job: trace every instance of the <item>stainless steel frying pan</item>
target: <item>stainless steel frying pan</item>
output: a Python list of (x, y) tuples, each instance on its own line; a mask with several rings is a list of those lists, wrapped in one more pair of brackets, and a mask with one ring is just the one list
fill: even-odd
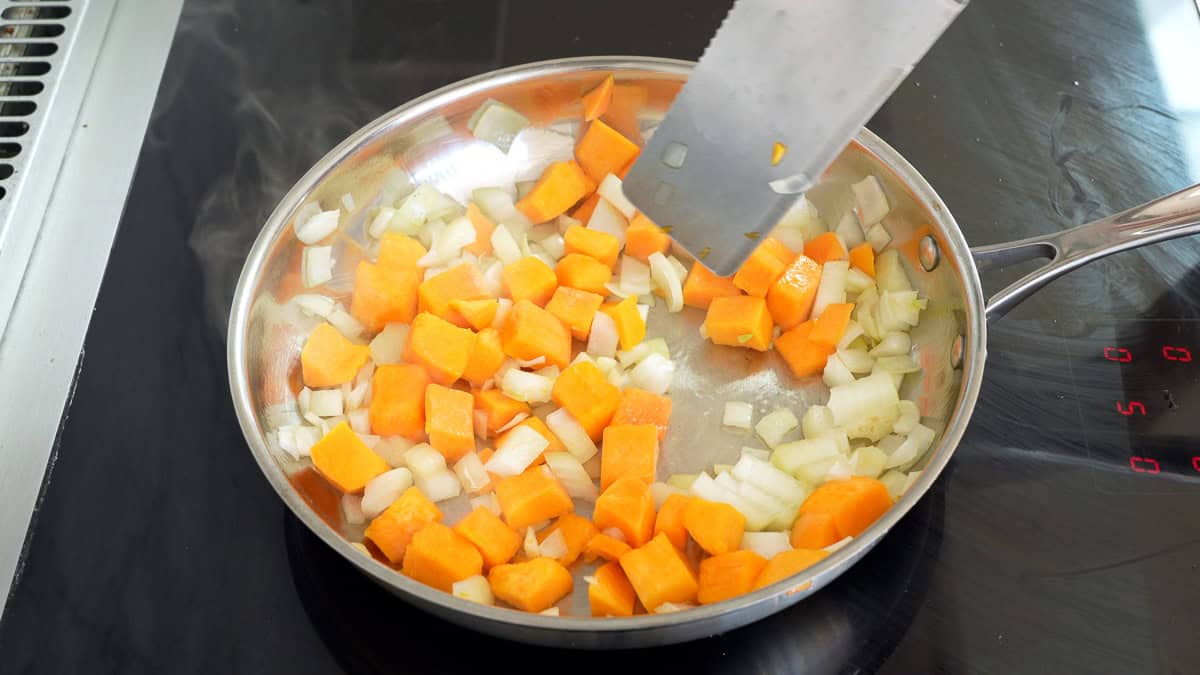
[[(489, 97), (506, 102), (538, 123), (573, 134), (579, 122), (578, 97), (604, 73), (613, 72), (621, 86), (629, 124), (647, 131), (659, 121), (692, 67), (688, 62), (645, 58), (597, 57), (542, 62), (493, 72), (440, 89), (391, 111), (351, 136), (321, 159), (278, 204), (249, 253), (234, 298), (228, 336), (228, 366), (233, 399), (245, 437), (263, 473), (296, 516), (321, 539), (389, 591), (445, 619), (487, 633), (530, 643), (588, 648), (637, 647), (695, 639), (745, 625), (794, 604), (830, 582), (867, 553), (928, 490), (951, 457), (969, 421), (984, 372), (987, 324), (1049, 281), (1098, 257), (1200, 231), (1200, 185), (1102, 220), (1041, 237), (971, 250), (946, 206), (918, 172), (894, 150), (865, 128), (839, 157), (808, 196), (824, 213), (838, 213), (849, 184), (872, 172), (881, 179), (893, 208), (888, 223), (914, 285), (930, 303), (912, 337), (922, 372), (908, 375), (902, 393), (918, 402), (925, 424), (939, 432), (938, 441), (919, 465), (921, 476), (887, 514), (847, 545), (799, 575), (752, 594), (682, 612), (617, 619), (590, 619), (583, 582), (561, 606), (564, 617), (541, 616), (467, 602), (409, 579), (351, 546), (362, 530), (343, 523), (337, 496), (305, 461), (294, 461), (280, 450), (272, 432), (281, 425), (297, 423), (298, 357), (302, 342), (317, 320), (302, 314), (289, 298), (305, 290), (298, 281), (301, 246), (290, 227), (297, 210), (313, 201), (334, 209), (348, 193), (356, 207), (335, 237), (335, 278), (329, 292), (347, 301), (354, 269), (370, 242), (364, 231), (367, 208), (400, 182), (428, 183), (459, 197), (505, 174), (499, 150), (472, 138), (464, 126), (471, 113)], [(797, 412), (825, 400), (828, 392), (820, 382), (796, 382), (772, 355), (713, 346), (699, 337), (700, 311), (691, 309), (669, 316), (661, 305), (650, 314), (649, 333), (665, 337), (680, 368), (672, 387), (675, 415), (660, 458), (659, 474), (690, 473), (736, 459), (744, 440), (720, 428), (721, 409), (726, 400), (754, 401), (759, 415), (782, 405)], [(985, 301), (977, 272), (1037, 257), (1051, 261)], [(466, 512), (465, 499), (441, 504), (450, 520)]]

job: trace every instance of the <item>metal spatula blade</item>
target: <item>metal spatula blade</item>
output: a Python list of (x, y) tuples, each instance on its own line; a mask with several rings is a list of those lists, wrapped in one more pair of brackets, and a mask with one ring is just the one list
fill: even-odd
[[(736, 3), (623, 183), (626, 196), (658, 224), (671, 227), (674, 239), (719, 275), (732, 274), (804, 190), (810, 187), (966, 5), (963, 0), (742, 0)], [(774, 164), (777, 142), (786, 149)]]

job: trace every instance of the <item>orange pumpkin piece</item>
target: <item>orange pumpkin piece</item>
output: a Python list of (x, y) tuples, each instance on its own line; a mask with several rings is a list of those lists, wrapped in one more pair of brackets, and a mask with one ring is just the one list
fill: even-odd
[(559, 285), (573, 288), (602, 295), (607, 295), (608, 291), (605, 286), (611, 279), (612, 275), (611, 267), (593, 257), (579, 253), (569, 253), (556, 263), (555, 270)]
[(521, 547), (521, 537), (488, 508), (479, 506), (452, 527), (455, 531), (476, 547), (482, 557), (484, 567), (489, 568), (508, 562)]
[(360, 493), (368, 481), (392, 468), (384, 460), (373, 452), (350, 428), (346, 422), (341, 422), (311, 447), (311, 458), (316, 469), (331, 483), (344, 493)]
[(410, 487), (382, 513), (370, 522), (363, 535), (377, 547), (392, 564), (401, 564), (408, 546), (415, 533), (425, 527), (428, 523), (441, 521), (442, 513), (418, 488)]
[(543, 466), (532, 466), (521, 474), (502, 478), (495, 484), (495, 493), (505, 519), (509, 526), (519, 531), (535, 523), (557, 517), (573, 510), (574, 504), (559, 482)]
[(598, 532), (594, 524), (587, 519), (574, 513), (566, 513), (561, 516), (550, 526), (538, 533), (537, 537), (540, 543), (556, 531), (562, 532), (568, 552), (556, 559), (565, 566), (569, 566), (577, 560), (584, 551), (587, 544)]
[(352, 381), (371, 355), (367, 345), (357, 345), (346, 338), (330, 324), (326, 322), (317, 326), (309, 335), (301, 352), (301, 364), (303, 381), (306, 386), (314, 388), (335, 386)]
[(599, 440), (615, 411), (621, 395), (620, 390), (608, 381), (603, 372), (592, 361), (579, 361), (563, 370), (553, 385), (552, 396), (554, 402), (569, 412), (588, 433), (593, 440)]
[(451, 308), (462, 316), (470, 328), (477, 331), (490, 327), (498, 310), (499, 300), (489, 298), (488, 299), (466, 300), (453, 299), (450, 304)]
[(685, 507), (683, 515), (684, 525), (690, 535), (702, 549), (711, 555), (718, 555), (737, 550), (740, 546), (745, 527), (745, 517), (733, 507), (727, 504), (694, 498)]
[(490, 570), (487, 578), (495, 597), (520, 610), (536, 613), (546, 610), (571, 592), (573, 586), (573, 582), (570, 572), (558, 562), (550, 558), (540, 557), (525, 562), (497, 565)]
[(404, 356), (407, 361), (419, 364), (425, 367), (433, 381), (440, 384), (448, 385), (460, 378), (465, 371), (468, 364), (476, 336), (469, 329), (461, 328), (431, 313), (423, 312), (417, 315), (412, 325)]
[(635, 387), (628, 387), (622, 391), (617, 406), (610, 423), (614, 425), (635, 424), (651, 424), (657, 426), (657, 436), (659, 441), (663, 440), (668, 427), (672, 408), (672, 400)]
[(656, 473), (658, 449), (658, 428), (651, 424), (613, 424), (604, 428), (601, 457), (601, 473), (600, 486), (603, 491), (620, 478), (627, 477), (637, 478), (648, 485), (654, 481)]
[(505, 354), (518, 360), (529, 361), (543, 356), (547, 364), (565, 368), (569, 363), (571, 356), (571, 336), (569, 330), (551, 313), (527, 300), (516, 302), (506, 317), (500, 331), (502, 346)]
[(606, 265), (611, 269), (616, 265), (621, 245), (618, 239), (612, 234), (598, 230), (590, 229), (580, 225), (572, 225), (564, 232), (564, 250), (566, 254), (577, 253), (589, 256)]
[(621, 531), (630, 546), (637, 547), (646, 543), (652, 536), (655, 516), (654, 503), (647, 484), (638, 478), (626, 477), (615, 481), (600, 495), (595, 504), (593, 512), (593, 522), (601, 530), (614, 527)]
[(616, 303), (602, 305), (601, 310), (610, 316), (616, 325), (620, 348), (627, 351), (643, 341), (646, 333), (646, 324), (638, 309), (636, 296), (630, 296)]
[(581, 202), (571, 213), (571, 217), (586, 224), (590, 219), (601, 198), (599, 193), (593, 193)]
[(836, 349), (827, 345), (813, 342), (809, 338), (814, 322), (810, 320), (802, 323), (780, 335), (775, 341), (775, 349), (784, 359), (795, 377), (802, 378), (817, 375), (823, 371), (829, 356)]
[[(496, 438), (495, 445), (498, 447), (502, 446), (517, 427), (526, 427), (535, 431), (546, 439), (550, 443), (543, 452), (562, 452), (567, 450), (560, 439), (549, 429), (541, 418), (531, 416), (510, 429), (505, 431)], [(541, 463), (542, 460), (540, 456), (537, 463)]]
[(368, 410), (372, 433), (383, 436), (399, 435), (409, 439), (419, 439), (425, 431), (425, 392), (430, 380), (424, 368), (413, 364), (390, 364), (377, 367), (372, 378), (372, 395)]
[(546, 222), (564, 213), (572, 206), (596, 190), (595, 179), (589, 177), (581, 166), (572, 160), (565, 162), (555, 162), (546, 168), (530, 191), (516, 203), (516, 208), (535, 224)]
[(819, 265), (832, 260), (842, 260), (847, 258), (847, 252), (839, 237), (835, 233), (826, 232), (805, 243), (803, 254), (812, 259)]
[(516, 262), (504, 267), (502, 271), (502, 277), (506, 290), (514, 302), (528, 300), (539, 306), (545, 306), (552, 296), (557, 286), (557, 278), (553, 269), (540, 259), (534, 256), (526, 256)]
[(483, 410), (487, 416), (487, 427), (489, 434), (494, 434), (502, 427), (509, 423), (516, 414), (523, 413), (527, 415), (531, 414), (530, 406), (526, 403), (510, 398), (497, 388), (484, 391), (478, 390), (473, 392), (476, 410)]
[(632, 218), (626, 230), (626, 236), (625, 253), (644, 262), (654, 253), (665, 253), (669, 250), (671, 242), (670, 236), (665, 231), (643, 214), (639, 212)]
[(655, 521), (654, 530), (655, 535), (664, 533), (675, 547), (681, 550), (686, 546), (688, 534), (684, 521), (684, 516), (687, 506), (694, 497), (687, 495), (675, 493), (669, 495), (660, 508)]
[(686, 305), (706, 310), (715, 297), (733, 297), (741, 295), (741, 291), (733, 282), (732, 277), (719, 277), (699, 262), (695, 262), (692, 267), (683, 285), (683, 298)]
[(573, 338), (583, 341), (588, 339), (593, 318), (605, 299), (601, 295), (564, 286), (558, 286), (549, 302), (545, 306), (546, 310), (557, 318), (570, 329)]
[(636, 593), (618, 562), (608, 562), (599, 567), (593, 574), (593, 580), (587, 589), (592, 617), (624, 617), (633, 615), (636, 601)]
[(854, 303), (835, 303), (827, 306), (818, 318), (813, 320), (813, 326), (808, 339), (812, 342), (830, 347), (836, 347), (849, 324), (854, 307)]
[(869, 242), (865, 242), (849, 250), (849, 261), (852, 268), (856, 268), (873, 278), (875, 277), (875, 253), (873, 248)]
[(467, 364), (461, 377), (469, 382), (473, 387), (480, 387), (496, 373), (505, 360), (499, 332), (493, 328), (485, 328), (476, 335)]
[(583, 557), (585, 562), (590, 562), (598, 558), (608, 561), (616, 561), (623, 552), (630, 550), (630, 546), (624, 541), (603, 533), (597, 533), (588, 542), (585, 548)]
[(388, 322), (410, 323), (415, 314), (417, 305), (417, 291), (420, 279), (417, 268), (403, 269), (383, 267), (362, 260), (357, 266), (351, 304), (350, 313), (372, 333), (379, 332)]
[(403, 559), (402, 572), (411, 578), (449, 593), (453, 584), (466, 578), (481, 574), (483, 563), (480, 553), (469, 541), (450, 528), (438, 522), (431, 522), (414, 534), (407, 548)]
[(619, 562), (644, 607), (651, 611), (667, 602), (678, 603), (695, 601), (698, 589), (697, 579), (679, 551), (664, 534), (659, 534), (643, 546), (631, 550), (621, 555)]
[(860, 534), (892, 506), (892, 500), (884, 484), (876, 479), (865, 477), (853, 477), (848, 479), (826, 482), (813, 491), (801, 506), (798, 512), (799, 517), (811, 514), (827, 514), (832, 517), (837, 530), (838, 540)]
[(768, 561), (763, 567), (751, 590), (758, 590), (794, 575), (824, 559), (829, 554), (824, 550), (793, 549), (778, 553)]
[(766, 296), (771, 286), (784, 272), (794, 259), (796, 254), (775, 238), (769, 236), (755, 250), (733, 277), (733, 284), (750, 295), (762, 298)]
[(766, 297), (768, 310), (775, 324), (786, 330), (791, 328), (808, 319), (815, 301), (822, 273), (822, 267), (806, 256), (800, 254), (772, 285)]
[(422, 281), (418, 288), (418, 311), (422, 313), (429, 312), (459, 327), (467, 327), (470, 323), (450, 304), (455, 300), (474, 300), (491, 298), (480, 273), (473, 264), (464, 263)]
[(477, 256), (482, 256), (492, 252), (491, 237), (496, 227), (496, 223), (486, 216), (475, 203), (471, 201), (468, 205), (466, 214), (476, 232), (475, 241), (467, 246), (462, 250)]
[(705, 559), (700, 563), (697, 601), (702, 604), (711, 604), (732, 598), (750, 592), (767, 562), (762, 556), (750, 550), (739, 550), (713, 556)]
[(617, 173), (637, 156), (640, 150), (636, 144), (599, 119), (592, 121), (577, 143), (575, 150), (576, 159), (582, 168), (593, 181), (600, 182), (608, 173)]
[(377, 258), (377, 265), (381, 268), (405, 270), (417, 270), (417, 260), (426, 255), (427, 251), (421, 243), (412, 237), (392, 232), (387, 232), (381, 237), (379, 252)]
[(791, 544), (794, 548), (813, 549), (822, 549), (841, 540), (838, 534), (837, 526), (832, 516), (827, 513), (808, 513), (797, 518), (793, 526), (790, 539)]
[(431, 383), (425, 390), (425, 424), (430, 444), (451, 462), (455, 461), (467, 453), (475, 450), (475, 439), (473, 431), (473, 399), (470, 393)]
[(584, 116), (584, 121), (592, 121), (602, 116), (607, 110), (612, 99), (614, 84), (614, 76), (610, 74), (595, 87), (583, 95), (582, 100)]
[(766, 351), (771, 343), (773, 324), (766, 302), (762, 297), (748, 296), (714, 298), (709, 306), (704, 325), (709, 338), (714, 344), (754, 349), (760, 351)]

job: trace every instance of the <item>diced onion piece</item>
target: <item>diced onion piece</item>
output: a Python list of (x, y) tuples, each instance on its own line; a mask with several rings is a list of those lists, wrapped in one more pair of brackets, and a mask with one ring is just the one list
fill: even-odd
[(362, 505), (363, 497), (351, 494), (344, 494), (341, 499), (341, 503), (343, 518), (348, 525), (360, 525), (366, 522), (367, 519), (375, 516), (365, 515)]
[(569, 365), (575, 365), (583, 362), (587, 362), (596, 365), (596, 359), (595, 359), (585, 351), (579, 351)]
[(849, 268), (846, 280), (846, 293), (859, 294), (874, 285), (874, 279), (858, 268)]
[(297, 209), (293, 217), (293, 222), (294, 226), (301, 226), (315, 216), (323, 212), (318, 202), (308, 202)]
[(353, 212), (356, 208), (356, 203), (352, 194), (350, 193), (344, 193), (340, 199), (344, 209), (348, 212)]
[(547, 129), (535, 127), (526, 127), (517, 134), (508, 151), (508, 157), (515, 168), (514, 180), (519, 181), (535, 181), (551, 163), (562, 161), (571, 161), (574, 157), (575, 139), (571, 136)]
[(517, 134), (530, 125), (528, 118), (506, 105), (497, 101), (489, 99), (481, 107), (476, 116), (473, 115), (468, 125), (469, 129), (476, 138), (494, 144), (504, 152), (508, 152)]
[(789, 505), (799, 505), (807, 498), (809, 491), (807, 487), (797, 481), (791, 476), (767, 461), (743, 454), (732, 470), (733, 476), (741, 482), (752, 485), (771, 495)]
[(353, 431), (361, 435), (370, 435), (370, 427), (368, 409), (358, 409), (350, 411), (346, 414), (347, 421)]
[(695, 474), (675, 474), (668, 477), (667, 481), (668, 485), (684, 490), (690, 490), (692, 484), (698, 475)]
[(404, 454), (416, 444), (400, 436), (388, 436), (380, 439), (372, 449), (378, 455), (386, 461), (392, 467), (399, 467), (405, 465)]
[(878, 478), (884, 484), (893, 500), (899, 499), (903, 494), (907, 485), (908, 478), (906, 474), (895, 470), (888, 470)]
[(552, 382), (558, 378), (561, 372), (559, 368), (553, 364), (549, 366), (543, 367), (534, 371), (535, 373), (552, 381)]
[(488, 434), (488, 413), (483, 410), (475, 409), (472, 417), (473, 425), (473, 429), (475, 436), (481, 439), (487, 438)]
[(388, 230), (411, 236), (418, 234), (427, 222), (451, 218), (460, 214), (461, 207), (455, 200), (427, 184), (421, 184), (399, 204), (388, 226)]
[(853, 541), (853, 537), (847, 536), (838, 541), (823, 548), (823, 550), (829, 553), (833, 553), (839, 550), (852, 541)]
[(731, 401), (725, 404), (722, 424), (728, 427), (744, 429), (748, 429), (752, 428), (753, 406), (751, 403)]
[(839, 356), (836, 351), (828, 357), (823, 373), (823, 380), (827, 386), (832, 387), (851, 383), (855, 381), (855, 377)]
[(923, 455), (931, 446), (936, 434), (932, 429), (918, 423), (908, 435), (903, 443), (892, 453), (888, 457), (885, 468), (896, 468), (912, 463)]
[(838, 303), (844, 303), (846, 299), (845, 283), (849, 268), (848, 260), (828, 261), (823, 266), (822, 273), (811, 314), (812, 318), (818, 318), (828, 305)]
[(621, 179), (615, 175), (610, 173), (599, 184), (597, 191), (602, 198), (606, 200), (627, 219), (632, 219), (637, 211), (636, 206), (626, 198), (623, 192)]
[(888, 456), (876, 446), (865, 446), (856, 449), (851, 453), (850, 460), (853, 475), (876, 478), (883, 472)]
[(883, 291), (879, 300), (878, 317), (881, 329), (887, 331), (903, 331), (919, 324), (919, 313), (927, 304), (925, 300), (919, 298), (916, 291)]
[(531, 559), (541, 557), (541, 552), (540, 545), (537, 539), (534, 526), (527, 527), (523, 542), (523, 549), (526, 556)]
[(694, 603), (686, 602), (676, 603), (672, 602), (664, 602), (653, 609), (653, 613), (660, 614), (678, 612), (697, 607)]
[(399, 467), (379, 475), (367, 483), (364, 489), (362, 500), (362, 509), (367, 518), (373, 519), (385, 510), (401, 496), (403, 492), (413, 485), (413, 476), (409, 468)]
[(902, 493), (906, 493), (920, 477), (923, 472), (919, 470), (917, 471), (912, 471), (907, 474), (905, 483), (902, 489)]
[(850, 451), (850, 445), (849, 438), (846, 432), (842, 429), (836, 427), (826, 431), (819, 436), (821, 438), (827, 438), (833, 440), (842, 454), (848, 454)]
[(714, 476), (719, 476), (724, 473), (730, 472), (734, 466), (731, 464), (714, 464), (712, 468)]
[(382, 440), (381, 436), (365, 433), (355, 432), (357, 437), (367, 446), (372, 449)]
[(622, 255), (620, 263), (619, 288), (627, 295), (642, 295), (652, 293), (650, 266), (629, 255)]
[(546, 361), (545, 356), (538, 356), (533, 359), (527, 360), (522, 360), (518, 359), (516, 360), (519, 367), (524, 368), (530, 368), (543, 365)]
[(676, 369), (675, 364), (657, 352), (648, 356), (629, 372), (630, 382), (635, 386), (657, 395), (663, 395), (668, 391)]
[(311, 391), (308, 410), (319, 417), (332, 417), (342, 415), (344, 411), (344, 398), (340, 389), (320, 389)]
[(560, 616), (560, 611), (559, 607), (555, 606), (556, 607), (551, 607), (539, 612), (540, 615), (557, 617)]
[(555, 219), (560, 232), (564, 232), (572, 226), (584, 226), (584, 223), (568, 215), (564, 214)]
[(295, 226), (295, 234), (300, 241), (305, 244), (315, 244), (329, 236), (339, 227), (340, 209), (322, 211), (313, 215), (301, 223), (298, 219)]
[(598, 453), (598, 448), (582, 425), (563, 407), (552, 412), (545, 417), (545, 423), (550, 430), (563, 444), (569, 453), (575, 457), (579, 462), (586, 462)]
[(591, 502), (595, 501), (599, 495), (597, 487), (577, 457), (567, 452), (546, 452), (544, 456), (546, 465), (558, 480), (569, 496)]
[(451, 593), (456, 597), (483, 605), (494, 605), (494, 597), (487, 579), (479, 574), (452, 583)]
[(689, 489), (693, 495), (712, 501), (726, 503), (732, 506), (745, 516), (747, 529), (754, 531), (762, 530), (768, 525), (772, 518), (772, 514), (762, 510), (750, 502), (744, 499), (734, 490), (727, 487), (728, 483), (732, 478), (729, 474), (725, 474), (716, 480), (712, 479), (705, 473), (699, 473)]
[(469, 500), (470, 505), (474, 508), (484, 507), (499, 516), (502, 512), (498, 500), (493, 492), (474, 497)]
[(519, 245), (506, 226), (499, 224), (495, 229), (490, 238), (494, 253), (497, 259), (504, 265), (509, 265), (514, 263), (523, 258)]
[(342, 306), (338, 305), (326, 319), (332, 325), (344, 336), (352, 340), (356, 340), (360, 338), (365, 329), (350, 313), (345, 310)]
[(466, 492), (478, 492), (490, 484), (490, 479), (483, 463), (475, 452), (471, 451), (466, 454), (455, 463), (453, 470)]
[(839, 349), (837, 352), (838, 357), (850, 372), (856, 374), (865, 374), (871, 372), (874, 366), (875, 360), (871, 357), (866, 349), (857, 348), (855, 349)]
[(755, 426), (755, 432), (768, 446), (774, 447), (780, 444), (786, 435), (799, 426), (799, 421), (791, 410), (784, 408), (780, 408), (763, 417)]
[(910, 355), (903, 355), (901, 356), (894, 356), (882, 357), (876, 360), (876, 364), (878, 369), (888, 373), (899, 374), (906, 374), (919, 371), (920, 367)]
[(322, 436), (325, 432), (325, 422), (318, 416), (311, 412), (311, 410), (303, 414), (303, 419), (313, 426), (317, 427), (321, 430)]
[[(283, 449), (287, 450), (295, 459), (310, 456), (311, 448), (321, 439), (322, 431), (316, 427), (304, 425), (298, 425), (289, 427), (285, 427), (288, 431), (290, 449), (286, 445)], [(283, 438), (284, 428), (280, 428), (281, 446), (283, 446)]]
[(427, 443), (421, 443), (410, 448), (404, 454), (405, 465), (409, 468), (416, 480), (427, 478), (448, 470), (443, 455)]
[(828, 406), (833, 414), (835, 425), (844, 429), (851, 438), (866, 438), (875, 442), (889, 433), (899, 414), (898, 397), (896, 387), (892, 379), (885, 374), (875, 373), (856, 381), (831, 388)]
[(789, 248), (795, 251), (801, 251), (805, 242), (813, 239), (826, 231), (826, 227), (822, 222), (815, 206), (802, 195), (785, 214), (776, 225), (771, 235)]
[(656, 510), (661, 508), (662, 505), (671, 494), (677, 494), (686, 495), (688, 490), (660, 482), (655, 482), (650, 485), (650, 492), (655, 504)]
[(549, 266), (553, 268), (555, 263), (565, 255), (565, 241), (561, 234), (556, 233), (542, 239), (538, 242), (541, 247), (550, 260)]
[(534, 404), (547, 402), (551, 400), (552, 389), (554, 384), (552, 380), (538, 374), (526, 372), (514, 368), (505, 372), (500, 382), (500, 387), (504, 393), (515, 400)]
[(880, 253), (876, 259), (876, 285), (881, 292), (885, 291), (900, 292), (914, 290), (904, 269), (899, 252), (893, 249)]
[(417, 487), (430, 501), (438, 502), (460, 496), (462, 487), (457, 477), (448, 468), (425, 478), (417, 478), (415, 482)]
[(669, 312), (680, 312), (683, 307), (682, 280), (675, 269), (661, 252), (654, 252), (648, 258), (651, 276), (655, 284), (665, 293)]
[(540, 542), (539, 549), (541, 556), (552, 558), (559, 558), (564, 556), (568, 553), (568, 549), (566, 540), (561, 529), (557, 529)]
[(375, 215), (368, 226), (367, 230), (369, 235), (375, 238), (380, 238), (388, 230), (390, 223), (396, 212), (395, 208), (387, 207), (381, 207)]
[(417, 261), (417, 265), (425, 267), (445, 264), (457, 258), (461, 253), (463, 248), (475, 242), (476, 236), (475, 228), (468, 218), (461, 216), (453, 220), (434, 235), (432, 245), (429, 251)]
[(892, 240), (892, 236), (883, 223), (877, 223), (869, 228), (866, 233), (866, 241), (871, 244), (873, 250), (878, 254), (884, 251)]
[(870, 375), (874, 375), (878, 374), (886, 377), (891, 380), (894, 387), (898, 390), (902, 385), (905, 375), (901, 373), (890, 372), (881, 368), (878, 359)]
[(746, 485), (735, 479), (729, 471), (715, 476), (714, 483), (727, 491), (735, 497), (733, 505), (747, 517), (747, 527), (752, 530), (760, 530), (767, 529), (775, 519), (775, 514), (787, 506), (782, 502), (756, 489), (747, 489)]
[(881, 183), (875, 175), (869, 175), (862, 180), (851, 185), (855, 200), (855, 212), (861, 222), (866, 226), (874, 225), (884, 218), (890, 211), (890, 207)]
[(769, 463), (770, 457), (770, 450), (763, 449), (745, 446), (741, 447), (741, 455)]
[(607, 314), (603, 312), (596, 312), (593, 317), (587, 344), (587, 352), (594, 357), (612, 357), (617, 353), (618, 335), (614, 320)]
[[(810, 438), (783, 444), (776, 448), (771, 457), (771, 463), (794, 477), (798, 477), (802, 469), (809, 465), (824, 463), (832, 463), (842, 456), (835, 441), (829, 438)], [(807, 482), (814, 483), (818, 481), (801, 478)], [(827, 466), (824, 466), (820, 472), (822, 476)]]
[(532, 227), (533, 223), (515, 207), (513, 200), (509, 193), (499, 188), (482, 188), (472, 191), (472, 199), (484, 214), (499, 225), (514, 228), (522, 233)]
[(332, 246), (308, 246), (303, 249), (302, 260), (302, 279), (306, 289), (323, 284), (332, 278)]
[(853, 467), (848, 457), (842, 457), (834, 462), (827, 470), (824, 477), (825, 481), (845, 480), (849, 478), (853, 475)]
[(851, 248), (857, 246), (865, 241), (864, 233), (862, 228), (859, 224), (858, 219), (854, 213), (847, 211), (839, 221), (835, 229), (835, 233), (839, 236), (846, 247)]
[(654, 338), (642, 342), (636, 345), (630, 350), (619, 351), (616, 356), (618, 361), (622, 367), (629, 368), (637, 364), (652, 353), (657, 353), (668, 359), (670, 358), (670, 350), (664, 338)]
[(498, 301), (497, 311), (492, 323), (492, 327), (498, 328), (502, 326), (507, 316), (513, 305), (512, 300), (507, 298), (500, 298)]
[(920, 410), (915, 402), (907, 400), (900, 400), (899, 405), (900, 414), (893, 426), (893, 433), (902, 435), (909, 434), (921, 420)]
[(312, 390), (306, 386), (301, 389), (301, 390), (297, 396), (297, 401), (301, 416), (307, 415), (310, 411), (309, 405), (310, 406)]
[(511, 476), (520, 474), (533, 463), (549, 445), (549, 441), (535, 430), (527, 426), (515, 427), (502, 444), (497, 447), (495, 452), (485, 465), (487, 471), (502, 476)]
[(596, 207), (588, 221), (586, 228), (608, 233), (617, 238), (620, 245), (624, 247), (625, 239), (625, 231), (627, 227), (626, 219), (618, 209), (602, 198), (597, 202)]
[(369, 345), (371, 356), (374, 362), (379, 365), (398, 364), (402, 362), (407, 343), (410, 328), (408, 324), (394, 323), (389, 323), (371, 341)]
[(336, 307), (336, 301), (327, 296), (318, 294), (301, 294), (293, 297), (293, 302), (305, 313), (311, 316), (324, 318), (330, 315)]
[(882, 340), (868, 353), (875, 358), (879, 358), (889, 356), (903, 356), (908, 355), (911, 351), (912, 345), (910, 336), (906, 332), (893, 331), (885, 334)]
[(827, 406), (819, 405), (813, 405), (808, 408), (803, 415), (801, 423), (802, 433), (804, 438), (816, 438), (821, 436), (835, 427), (832, 413)]
[(786, 532), (745, 532), (742, 538), (741, 549), (752, 551), (768, 560), (778, 554), (792, 549), (790, 542), (790, 534)]

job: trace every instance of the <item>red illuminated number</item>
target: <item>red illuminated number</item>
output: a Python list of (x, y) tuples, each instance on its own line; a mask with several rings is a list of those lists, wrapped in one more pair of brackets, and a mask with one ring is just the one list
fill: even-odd
[(1161, 469), (1159, 462), (1152, 458), (1146, 457), (1134, 456), (1130, 458), (1130, 466), (1135, 472), (1153, 474), (1159, 474)]
[(1137, 412), (1137, 414), (1144, 416), (1146, 415), (1146, 408), (1140, 401), (1132, 401), (1123, 407), (1121, 401), (1116, 401), (1116, 408), (1119, 413), (1126, 416), (1130, 416)]
[(1123, 363), (1132, 361), (1132, 354), (1128, 349), (1120, 347), (1105, 347), (1103, 352), (1105, 359), (1112, 361), (1121, 362)]
[(1162, 351), (1163, 357), (1170, 361), (1187, 362), (1192, 362), (1192, 354), (1189, 348), (1177, 346), (1163, 346)]
[(1198, 472), (1200, 472), (1200, 456), (1194, 456), (1192, 459), (1192, 465), (1194, 469)]

